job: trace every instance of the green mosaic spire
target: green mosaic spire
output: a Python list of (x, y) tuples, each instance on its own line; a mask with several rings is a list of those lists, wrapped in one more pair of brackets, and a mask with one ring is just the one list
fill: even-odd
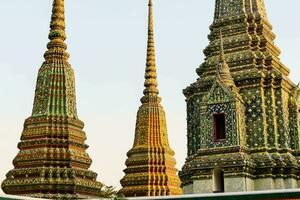
[[(299, 143), (300, 133), (298, 118), (299, 120), (299, 104), (294, 101), (299, 96), (297, 87), (289, 78), (289, 69), (279, 60), (280, 50), (275, 44), (275, 35), (272, 31), (272, 27), (267, 17), (264, 0), (216, 0), (214, 17), (214, 21), (210, 27), (209, 44), (204, 50), (205, 60), (197, 69), (198, 79), (184, 90), (187, 104), (187, 122), (188, 156), (180, 175), (185, 193), (196, 191), (201, 192), (211, 192), (216, 188), (212, 180), (222, 180), (213, 176), (224, 173), (224, 191), (266, 190), (284, 188), (298, 188), (299, 175), (299, 165), (297, 160), (300, 154)], [(219, 126), (225, 129), (224, 139), (220, 140), (214, 138)], [(230, 91), (221, 85), (215, 77), (216, 73), (219, 73), (219, 81), (233, 86)], [(232, 90), (236, 87), (236, 91)]]
[(235, 18), (245, 16), (245, 14), (247, 14), (249, 18), (254, 18), (253, 17), (265, 20), (267, 20), (267, 16), (265, 7), (264, 0), (247, 0), (243, 1), (239, 0), (216, 0), (215, 9), (214, 20), (216, 20), (228, 18), (232, 17), (232, 19)]
[(50, 41), (47, 46), (47, 52), (44, 54), (45, 60), (38, 73), (32, 116), (25, 120), (24, 127), (20, 141), (18, 145), (19, 152), (13, 161), (14, 169), (8, 172), (5, 179), (2, 184), (2, 188), (5, 193), (10, 194), (43, 198), (54, 199), (83, 199), (100, 196), (101, 192), (102, 184), (96, 181), (97, 175), (95, 172), (89, 170), (92, 160), (86, 152), (88, 145), (85, 144), (86, 136), (85, 132), (83, 131), (84, 123), (78, 119), (76, 108), (75, 81), (73, 70), (68, 62), (69, 55), (66, 51), (67, 47), (65, 43), (66, 36), (65, 31), (64, 0), (54, 0), (51, 20), (49, 37)]
[(47, 46), (48, 49), (44, 55), (45, 60), (39, 71), (37, 82), (34, 102), (32, 116), (54, 115), (59, 116), (67, 116), (73, 118), (77, 118), (75, 88), (75, 78), (73, 70), (68, 62), (69, 54), (66, 52), (67, 46), (64, 42), (66, 38), (65, 29), (64, 1), (59, 0), (55, 0), (54, 3), (50, 26), (50, 30), (49, 37), (50, 41)]

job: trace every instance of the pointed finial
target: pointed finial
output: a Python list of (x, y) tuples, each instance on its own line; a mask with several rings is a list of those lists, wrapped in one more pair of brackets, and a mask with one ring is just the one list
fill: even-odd
[(220, 79), (220, 75), (223, 65), (226, 64), (224, 50), (223, 38), (222, 34), (222, 30), (220, 28), (220, 48), (219, 63), (217, 66), (216, 73), (217, 78)]
[(65, 25), (64, 6), (64, 0), (54, 0), (53, 2), (53, 6), (51, 19), (50, 28), (49, 39), (51, 40), (55, 39), (59, 39), (63, 41), (65, 41), (66, 37), (65, 32)]
[(156, 66), (155, 57), (155, 50), (154, 39), (153, 20), (152, 5), (152, 0), (149, 0), (149, 5), (148, 3), (149, 8), (148, 25), (148, 35), (147, 54), (146, 66), (145, 75), (145, 80), (144, 84), (145, 88), (143, 94), (144, 92), (144, 96), (142, 99), (142, 103), (145, 102), (145, 97), (154, 96), (158, 97), (157, 96), (159, 92), (157, 88), (158, 85), (157, 80)]
[[(65, 17), (64, 0), (53, 0), (53, 4), (51, 20), (50, 25), (50, 32), (48, 37), (50, 41), (47, 46), (48, 50), (45, 54), (45, 56), (46, 60), (54, 56), (58, 56), (56, 51), (56, 55), (54, 52), (49, 50), (58, 49), (62, 49), (63, 51), (67, 49), (67, 46), (64, 41), (66, 40), (65, 25)], [(62, 58), (66, 59), (70, 56), (65, 52), (63, 52)]]
[(224, 50), (224, 44), (222, 30), (220, 30), (220, 52), (219, 63), (219, 67), (218, 71), (221, 72), (223, 70), (227, 70), (227, 67), (229, 72), (229, 68), (226, 62)]
[(226, 62), (224, 50), (224, 44), (222, 30), (220, 30), (220, 53), (219, 62), (217, 66), (216, 75), (216, 76), (220, 81), (225, 82), (229, 85), (233, 85), (234, 84), (232, 76), (231, 76), (229, 67), (227, 63)]
[(220, 30), (220, 61), (221, 63), (225, 63), (226, 62), (225, 59), (224, 47), (223, 38), (222, 30)]

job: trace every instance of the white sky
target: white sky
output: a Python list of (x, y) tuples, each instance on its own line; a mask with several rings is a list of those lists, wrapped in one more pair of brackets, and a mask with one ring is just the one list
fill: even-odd
[[(68, 51), (71, 55), (70, 61), (76, 73), (77, 101), (79, 118), (85, 122), (85, 129), (88, 138), (87, 143), (90, 147), (88, 151), (93, 161), (91, 169), (98, 173), (98, 180), (108, 185), (120, 186), (119, 181), (123, 176), (127, 151), (131, 148), (133, 143), (136, 113), (140, 104), (139, 100), (142, 95), (145, 63), (147, 31), (147, 0), (83, 0), (66, 0), (67, 37)], [(1, 73), (0, 84), (0, 182), (4, 179), (6, 173), (13, 168), (12, 161), (18, 152), (17, 145), (19, 141), (25, 118), (30, 116), (33, 102), (35, 83), (38, 70), (43, 61), (43, 57), (46, 47), (52, 0), (0, 0), (0, 20), (1, 24), (0, 41), (0, 69)], [(203, 60), (203, 50), (208, 44), (207, 35), (213, 18), (214, 6), (214, 0), (154, 0), (155, 35), (159, 86), (160, 92), (167, 115), (167, 120), (170, 144), (175, 151), (179, 170), (183, 164), (186, 154), (186, 123), (185, 100), (181, 90), (197, 79), (195, 70)], [(299, 0), (272, 1), (266, 0), (268, 15), (277, 36), (276, 43), (282, 50), (281, 61), (291, 69), (291, 79), (297, 83), (300, 79), (300, 55)]]

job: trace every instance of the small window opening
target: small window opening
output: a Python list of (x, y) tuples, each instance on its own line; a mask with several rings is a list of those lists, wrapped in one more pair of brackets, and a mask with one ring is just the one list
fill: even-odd
[(214, 136), (215, 140), (224, 140), (226, 139), (225, 120), (225, 115), (224, 113), (220, 113), (218, 114), (214, 114), (213, 117), (214, 132)]
[(224, 171), (221, 169), (216, 169), (213, 171), (213, 175), (214, 191), (212, 192), (217, 193), (221, 193), (225, 191), (224, 188)]

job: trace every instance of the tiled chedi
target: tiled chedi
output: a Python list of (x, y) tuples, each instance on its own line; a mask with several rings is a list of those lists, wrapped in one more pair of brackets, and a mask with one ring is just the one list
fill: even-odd
[(84, 123), (78, 119), (76, 107), (75, 81), (74, 72), (71, 66), (68, 62), (69, 55), (66, 51), (67, 47), (65, 43), (66, 36), (65, 31), (64, 0), (54, 0), (49, 37), (50, 41), (47, 46), (48, 49), (44, 55), (45, 60), (38, 72), (32, 116), (25, 120), (24, 127), (19, 144), (18, 143), (19, 152), (13, 161), (14, 169), (8, 172), (5, 179), (2, 184), (2, 188), (5, 193), (10, 194), (42, 198), (65, 199), (75, 199), (95, 197), (99, 196), (101, 190), (102, 184), (96, 181), (97, 174), (89, 170), (92, 160), (86, 152), (88, 145), (85, 144), (86, 136), (85, 132), (83, 131)]
[(166, 124), (165, 111), (160, 103), (161, 99), (158, 95), (158, 89), (155, 55), (152, 8), (152, 0), (149, 0), (149, 13), (148, 36), (147, 58), (145, 74), (144, 91), (143, 90), (144, 95), (141, 99), (142, 104), (139, 108), (136, 121), (135, 137), (133, 147), (127, 154), (125, 174), (121, 181), (122, 188), (121, 191), (125, 196), (153, 196), (176, 195), (181, 194), (180, 181), (175, 166), (176, 162), (174, 158), (174, 152), (169, 145)]
[(300, 174), (299, 165), (299, 137), (299, 88), (288, 78), (289, 70), (279, 59), (280, 51), (274, 42), (275, 36), (267, 17), (264, 0), (216, 0), (213, 24), (210, 26), (209, 45), (204, 49), (205, 60), (197, 69), (198, 79), (184, 90), (187, 104), (187, 129), (188, 153), (186, 161), (179, 175), (181, 179), (184, 193), (197, 193), (247, 191), (292, 188), (299, 187)]

